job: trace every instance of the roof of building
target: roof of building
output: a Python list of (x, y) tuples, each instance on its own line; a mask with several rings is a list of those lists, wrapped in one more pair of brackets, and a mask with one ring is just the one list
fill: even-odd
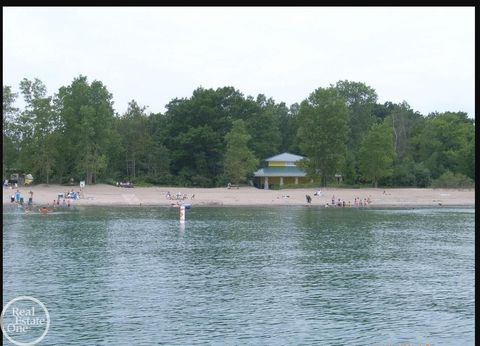
[(305, 177), (306, 173), (297, 167), (267, 167), (257, 170), (254, 174), (255, 177)]
[(284, 153), (265, 159), (265, 161), (282, 161), (293, 162), (298, 161), (304, 158), (305, 157), (285, 152)]

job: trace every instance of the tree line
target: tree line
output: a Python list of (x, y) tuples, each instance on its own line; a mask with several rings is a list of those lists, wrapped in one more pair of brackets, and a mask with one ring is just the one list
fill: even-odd
[[(315, 89), (305, 100), (288, 106), (283, 102), (278, 103), (262, 94), (247, 97), (231, 86), (214, 89), (196, 88), (190, 98), (176, 98), (167, 103), (165, 113), (149, 112), (133, 99), (124, 114), (117, 114), (113, 107), (113, 96), (101, 81), (89, 82), (86, 76), (80, 75), (53, 95), (48, 95), (46, 86), (38, 79), (20, 81), (20, 94), (12, 92), (11, 86), (3, 86), (3, 177), (7, 179), (12, 172), (33, 174), (36, 182), (66, 184), (70, 179), (85, 180), (87, 184), (128, 180), (134, 183), (204, 187), (225, 186), (228, 182), (245, 183), (265, 158), (287, 151), (309, 158), (300, 164), (314, 181), (325, 186), (333, 182), (335, 174), (342, 174), (344, 185), (403, 186), (429, 187), (437, 181), (456, 179), (471, 184), (475, 178), (475, 122), (464, 112), (435, 112), (424, 116), (405, 103), (379, 102), (375, 90), (363, 83), (343, 80), (324, 88)], [(16, 99), (23, 97), (25, 106), (22, 110), (16, 107)]]

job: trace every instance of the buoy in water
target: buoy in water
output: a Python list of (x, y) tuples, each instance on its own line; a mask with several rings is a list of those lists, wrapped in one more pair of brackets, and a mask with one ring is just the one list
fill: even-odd
[(183, 205), (181, 205), (179, 209), (179, 213), (180, 223), (184, 223), (185, 221), (185, 206)]

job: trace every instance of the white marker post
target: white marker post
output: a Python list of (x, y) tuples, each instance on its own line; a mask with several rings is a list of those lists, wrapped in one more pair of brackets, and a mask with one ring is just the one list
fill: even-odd
[(185, 206), (183, 205), (181, 205), (179, 209), (179, 211), (180, 223), (184, 223), (185, 221)]

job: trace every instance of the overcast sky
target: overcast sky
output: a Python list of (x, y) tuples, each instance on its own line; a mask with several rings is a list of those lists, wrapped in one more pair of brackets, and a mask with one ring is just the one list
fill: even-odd
[(113, 95), (115, 110), (122, 114), (130, 100), (134, 99), (152, 112), (165, 112), (164, 106), (174, 98), (190, 97), (196, 87), (213, 88), (233, 86), (246, 96), (262, 94), (289, 105), (303, 100), (318, 87), (326, 87), (340, 80), (362, 82), (375, 89), (381, 103), (407, 101), (413, 109), (425, 115), (434, 111), (463, 111), (474, 117), (474, 6), (468, 7), (201, 7), (182, 8), (178, 7), (3, 7), (3, 85), (10, 85), (17, 93), (19, 82), (24, 78), (39, 78), (47, 86), (49, 95), (53, 95), (62, 86), (67, 86), (80, 74), (87, 76), (89, 82), (100, 79)]

